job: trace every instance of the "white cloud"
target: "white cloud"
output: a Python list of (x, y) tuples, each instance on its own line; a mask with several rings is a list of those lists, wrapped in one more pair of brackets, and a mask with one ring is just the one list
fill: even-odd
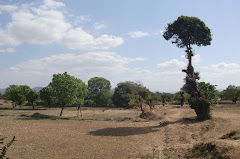
[[(64, 54), (51, 56), (47, 57), (37, 60), (28, 60), (30, 61), (20, 63), (15, 66), (10, 67), (7, 74), (16, 74), (16, 76), (21, 74), (25, 74), (31, 76), (35, 79), (35, 76), (44, 76), (48, 79), (55, 73), (67, 72), (74, 76), (83, 78), (85, 80), (95, 76), (110, 76), (129, 71), (129, 69), (125, 65), (131, 62), (138, 61), (142, 61), (142, 58), (131, 58), (123, 57), (115, 53), (111, 52), (91, 52), (83, 54), (76, 55), (78, 54)], [(15, 77), (16, 81), (24, 77)], [(41, 80), (36, 80), (41, 83)], [(8, 81), (7, 79), (3, 81)]]
[(201, 62), (201, 58), (199, 54), (195, 54), (193, 57), (193, 63), (200, 63)]
[(105, 49), (109, 49), (113, 47), (116, 47), (122, 44), (124, 41), (122, 38), (109, 35), (103, 35), (97, 38), (95, 38), (91, 35), (84, 31), (83, 30), (83, 29), (79, 27), (79, 28), (72, 29), (65, 34), (61, 42), (64, 47), (71, 49), (90, 50)]
[(94, 25), (95, 29), (100, 30), (105, 28), (106, 26), (102, 23), (95, 23)]
[[(200, 54), (196, 54), (192, 57), (193, 63), (200, 63), (202, 59), (201, 58)], [(187, 60), (186, 55), (182, 55), (181, 58)]]
[(13, 48), (6, 48), (4, 49), (0, 49), (0, 53), (10, 53), (15, 52), (15, 49)]
[(54, 8), (63, 7), (66, 5), (64, 3), (55, 1), (53, 0), (44, 0), (44, 3), (41, 7), (45, 9), (50, 8)]
[[(12, 21), (7, 24), (4, 29), (0, 27), (0, 45), (19, 45), (23, 43), (46, 44), (50, 43), (57, 42), (61, 44), (65, 47), (71, 49), (91, 50), (100, 49), (109, 49), (113, 47), (117, 47), (123, 43), (123, 39), (112, 35), (108, 35), (104, 34), (96, 38), (92, 35), (83, 30), (81, 26), (73, 27), (74, 24), (72, 24), (66, 21), (65, 12), (59, 9), (59, 7), (63, 7), (66, 5), (64, 3), (51, 0), (44, 0), (44, 3), (38, 7), (34, 7), (31, 5), (24, 5), (11, 13)], [(101, 29), (106, 26), (100, 24), (95, 27)], [(86, 17), (80, 15), (80, 19), (86, 20)], [(10, 8), (10, 6), (4, 6), (6, 7)]]
[(228, 63), (228, 64), (224, 62), (220, 62), (222, 63), (214, 64), (210, 65), (210, 69), (211, 69), (216, 72), (223, 72), (221, 73), (236, 71), (240, 70), (240, 65), (235, 63)]
[(186, 65), (185, 63), (176, 59), (174, 59), (170, 60), (170, 61), (158, 64), (157, 63), (157, 67), (160, 69), (169, 70), (179, 70), (183, 69)]
[(16, 10), (18, 7), (14, 5), (0, 5), (0, 14), (4, 11), (10, 12)]
[(21, 11), (13, 13), (12, 16), (13, 21), (7, 25), (7, 30), (8, 36), (14, 37), (19, 43), (27, 42), (30, 43), (35, 43), (44, 44), (53, 42), (61, 39), (63, 34), (71, 28), (71, 25), (65, 21), (64, 15), (59, 11), (55, 10), (44, 10), (36, 8), (35, 8), (31, 10), (33, 11)]
[(46, 86), (51, 80), (53, 73), (59, 73), (68, 72), (69, 74), (79, 78), (86, 82), (91, 78), (96, 76), (103, 77), (110, 80), (114, 88), (117, 83), (129, 80), (134, 81), (138, 80), (142, 82), (145, 86), (154, 91), (176, 91), (176, 88), (181, 88), (183, 84), (183, 79), (185, 75), (179, 71), (175, 71), (153, 72), (149, 70), (137, 68), (132, 68), (127, 65), (131, 63), (144, 60), (145, 59), (139, 57), (135, 58), (124, 57), (112, 52), (89, 52), (84, 54), (64, 54), (51, 56), (47, 57), (37, 60), (31, 60), (23, 62), (11, 67), (5, 72), (0, 72), (2, 76), (2, 81), (1, 85), (6, 87), (11, 84), (26, 84), (32, 87), (39, 86)]
[(131, 38), (138, 38), (142, 37), (149, 36), (149, 33), (140, 31), (134, 31), (136, 32), (131, 32), (127, 33), (129, 34)]

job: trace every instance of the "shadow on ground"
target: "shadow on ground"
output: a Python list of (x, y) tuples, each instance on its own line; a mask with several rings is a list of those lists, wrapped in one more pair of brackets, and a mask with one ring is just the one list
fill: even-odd
[(43, 110), (48, 110), (45, 108), (34, 108), (36, 109), (28, 108), (1, 108), (0, 106), (0, 110), (19, 110), (26, 111), (26, 110), (30, 111)]
[(198, 122), (200, 121), (197, 121), (193, 118), (184, 118), (179, 120), (168, 122), (169, 121), (164, 122), (160, 122), (159, 125), (155, 126), (139, 127), (127, 127), (109, 128), (100, 129), (98, 130), (89, 132), (88, 134), (90, 135), (97, 136), (126, 136), (135, 135), (146, 134), (159, 131), (159, 129), (168, 125), (177, 124), (177, 123), (186, 124), (193, 124)]
[(157, 128), (159, 128), (159, 126), (149, 126), (147, 127), (125, 127), (111, 128), (107, 128), (101, 129), (94, 131), (92, 131), (88, 133), (89, 135), (98, 136), (128, 136), (135, 135), (146, 134), (159, 131)]

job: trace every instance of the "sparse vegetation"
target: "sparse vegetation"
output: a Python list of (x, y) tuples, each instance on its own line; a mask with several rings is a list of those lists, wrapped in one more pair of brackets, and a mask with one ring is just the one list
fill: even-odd
[[(14, 136), (11, 141), (1, 148), (0, 147), (1, 152), (0, 155), (0, 159), (8, 158), (7, 159), (9, 158), (5, 156), (7, 155), (6, 154), (8, 149), (12, 144), (15, 140), (15, 136)], [(0, 144), (3, 144), (3, 139), (4, 141), (5, 137), (1, 138), (0, 139)]]
[(142, 155), (144, 154), (139, 154), (137, 158), (142, 159), (159, 159), (159, 150), (158, 152), (157, 147), (156, 147), (152, 149), (152, 154), (148, 154)]

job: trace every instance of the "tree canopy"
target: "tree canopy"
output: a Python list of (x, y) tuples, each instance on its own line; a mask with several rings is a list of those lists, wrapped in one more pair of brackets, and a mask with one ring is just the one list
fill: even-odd
[(172, 39), (172, 43), (176, 44), (177, 46), (181, 48), (186, 47), (191, 45), (204, 46), (210, 45), (212, 40), (211, 33), (210, 29), (205, 25), (205, 23), (198, 18), (196, 17), (181, 16), (171, 24), (170, 22), (166, 28), (166, 31), (164, 32), (163, 37), (167, 40), (168, 40)]
[(128, 82), (124, 82), (118, 83), (117, 87), (115, 89), (112, 99), (115, 106), (120, 107), (128, 108), (136, 106), (140, 106), (141, 108), (141, 103), (146, 100), (149, 96), (150, 95), (150, 91), (140, 83), (133, 82), (131, 81), (126, 81)]
[(40, 93), (40, 97), (42, 101), (43, 100), (45, 104), (47, 104), (50, 108), (50, 105), (56, 103), (56, 99), (54, 95), (54, 91), (51, 85), (49, 85), (41, 89), (39, 93)]
[(6, 99), (11, 100), (13, 102), (14, 108), (17, 105), (21, 105), (26, 101), (27, 95), (31, 90), (32, 89), (28, 86), (24, 85), (10, 85), (6, 90), (4, 95)]
[(111, 98), (111, 92), (110, 94), (111, 85), (110, 81), (102, 77), (92, 77), (88, 82), (88, 89), (87, 98), (93, 102), (92, 104), (95, 106), (109, 106)]
[(53, 91), (55, 95), (57, 102), (58, 103), (62, 106), (62, 109), (60, 113), (60, 116), (62, 116), (62, 114), (64, 107), (69, 105), (74, 104), (74, 103), (76, 99), (77, 93), (78, 87), (77, 89), (77, 84), (75, 78), (75, 77), (68, 75), (66, 71), (65, 73), (61, 74), (54, 74), (51, 82), (50, 85), (53, 89)]

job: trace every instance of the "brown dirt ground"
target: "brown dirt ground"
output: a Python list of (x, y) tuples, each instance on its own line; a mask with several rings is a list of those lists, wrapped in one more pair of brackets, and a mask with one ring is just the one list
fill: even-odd
[[(86, 159), (91, 158), (124, 158), (137, 158), (140, 154), (144, 155), (152, 153), (153, 148), (157, 149), (158, 155), (166, 158), (170, 156), (173, 158), (208, 158), (203, 154), (211, 153), (210, 158), (216, 158), (216, 154), (220, 154), (223, 158), (238, 159), (240, 155), (240, 140), (224, 139), (220, 138), (233, 130), (240, 130), (240, 108), (232, 104), (222, 104), (216, 106), (213, 111), (213, 119), (208, 121), (200, 122), (195, 122), (195, 112), (186, 105), (182, 107), (176, 105), (156, 106), (152, 112), (154, 114), (155, 120), (151, 117), (152, 120), (144, 119), (139, 119), (140, 110), (111, 109), (103, 108), (83, 108), (83, 118), (77, 118), (77, 112), (76, 108), (66, 108), (63, 112), (63, 118), (59, 118), (60, 108), (43, 109), (33, 110), (24, 108), (15, 110), (11, 109), (4, 109), (2, 105), (0, 107), (0, 137), (8, 137), (4, 141), (7, 143), (14, 136), (16, 136), (16, 140), (8, 150), (7, 156), (13, 159), (18, 159), (67, 158), (75, 159), (80, 158)], [(209, 149), (209, 145), (215, 150), (211, 151), (205, 148)], [(195, 147), (200, 144), (201, 149)]]

